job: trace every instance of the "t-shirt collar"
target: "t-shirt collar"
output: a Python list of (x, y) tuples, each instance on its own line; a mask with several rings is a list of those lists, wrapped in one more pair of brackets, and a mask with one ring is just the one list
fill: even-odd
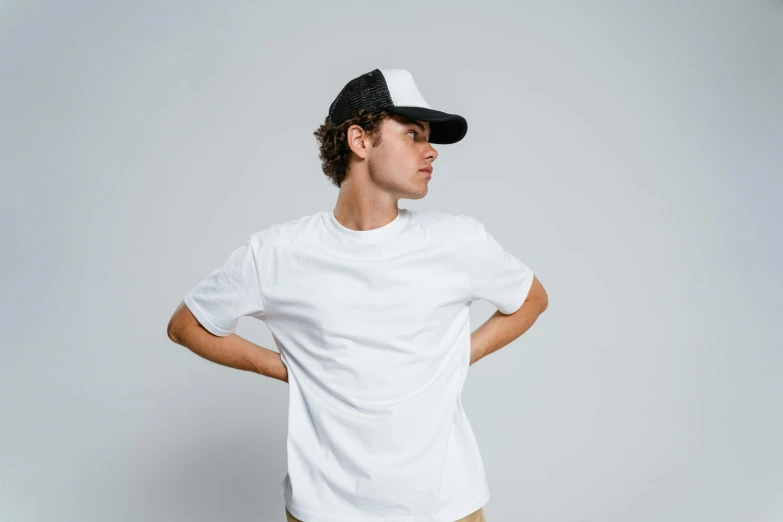
[(327, 210), (323, 212), (325, 224), (334, 234), (346, 241), (357, 243), (375, 243), (389, 239), (399, 234), (406, 223), (408, 219), (409, 215), (408, 209), (398, 208), (398, 213), (394, 220), (380, 227), (374, 229), (362, 231), (348, 228), (341, 224), (336, 218), (333, 210)]

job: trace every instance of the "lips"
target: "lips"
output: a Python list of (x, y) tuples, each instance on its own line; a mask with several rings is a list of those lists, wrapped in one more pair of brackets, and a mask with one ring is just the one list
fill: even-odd
[(432, 174), (433, 168), (431, 167), (426, 167), (428, 168), (420, 169), (420, 171), (426, 172), (431, 175)]

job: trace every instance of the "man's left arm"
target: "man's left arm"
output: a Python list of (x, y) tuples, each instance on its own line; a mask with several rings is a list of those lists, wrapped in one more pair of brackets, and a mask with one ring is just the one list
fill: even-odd
[(525, 300), (518, 310), (511, 314), (504, 314), (498, 310), (484, 323), (471, 334), (471, 345), (470, 364), (496, 351), (505, 346), (528, 330), (536, 320), (540, 314), (546, 310), (548, 305), (548, 295), (538, 279), (534, 275), (531, 287)]

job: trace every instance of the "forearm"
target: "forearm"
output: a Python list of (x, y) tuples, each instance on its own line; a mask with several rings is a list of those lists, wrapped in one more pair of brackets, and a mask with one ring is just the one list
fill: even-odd
[(470, 364), (496, 351), (510, 343), (529, 329), (546, 307), (540, 300), (531, 299), (524, 302), (518, 310), (512, 314), (506, 315), (497, 310), (485, 323), (471, 333), (471, 345)]
[(249, 371), (288, 382), (288, 373), (279, 353), (257, 345), (235, 334), (223, 337), (213, 335), (199, 324), (195, 324), (178, 333), (175, 342), (188, 348), (193, 352), (202, 357), (218, 364), (237, 369)]

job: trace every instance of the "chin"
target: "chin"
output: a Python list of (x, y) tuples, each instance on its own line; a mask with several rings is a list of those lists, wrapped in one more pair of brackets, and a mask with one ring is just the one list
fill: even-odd
[(411, 180), (410, 184), (402, 185), (398, 185), (397, 189), (397, 193), (401, 194), (400, 198), (407, 199), (416, 200), (424, 198), (428, 193), (428, 186), (426, 182), (423, 185), (420, 180)]
[(420, 191), (411, 193), (408, 199), (411, 199), (415, 200), (424, 198), (428, 193), (428, 189), (426, 188), (422, 191)]

